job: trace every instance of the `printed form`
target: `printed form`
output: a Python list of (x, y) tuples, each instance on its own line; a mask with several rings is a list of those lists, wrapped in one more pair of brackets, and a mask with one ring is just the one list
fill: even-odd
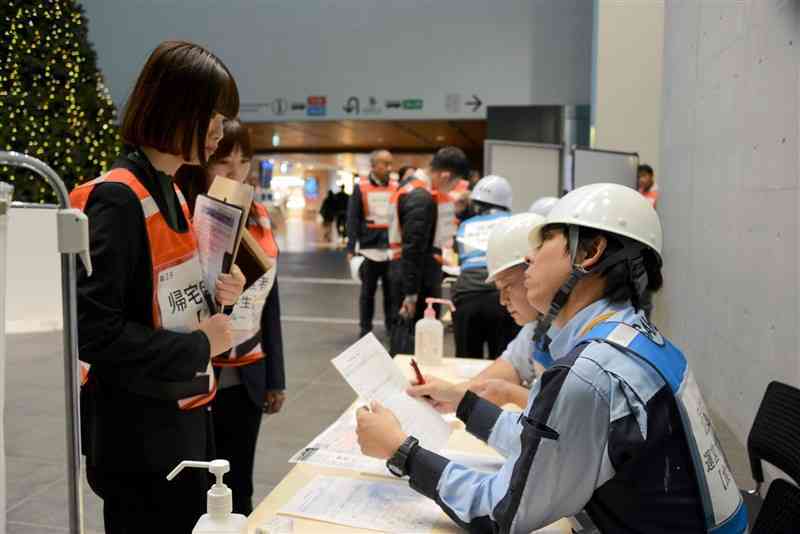
[(417, 438), (421, 446), (436, 452), (440, 451), (447, 445), (452, 429), (440, 414), (430, 406), (422, 401), (409, 397), (406, 393), (409, 381), (391, 358), (381, 343), (371, 333), (361, 339), (331, 361), (343, 377), (361, 398), (369, 402), (378, 401), (396, 415), (404, 432)]
[(363, 480), (331, 476), (318, 476), (295, 495), (278, 513), (296, 516), (358, 528), (395, 533), (428, 533), (435, 527), (446, 527), (452, 523), (441, 511), (435, 502), (417, 493), (409, 487), (407, 483), (397, 482)]

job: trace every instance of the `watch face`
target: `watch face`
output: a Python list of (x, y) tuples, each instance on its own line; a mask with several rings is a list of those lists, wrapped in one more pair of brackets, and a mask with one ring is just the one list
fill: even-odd
[(399, 477), (403, 477), (403, 473), (401, 469), (389, 461), (388, 463), (387, 461), (387, 467), (390, 472), (394, 475)]

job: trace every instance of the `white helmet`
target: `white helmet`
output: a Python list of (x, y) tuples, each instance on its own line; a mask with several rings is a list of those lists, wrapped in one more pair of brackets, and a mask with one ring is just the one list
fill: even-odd
[(533, 202), (528, 211), (528, 212), (537, 214), (542, 216), (547, 217), (552, 209), (559, 200), (557, 197), (542, 197)]
[(529, 250), (528, 236), (532, 228), (544, 221), (544, 217), (531, 213), (522, 213), (507, 218), (496, 224), (489, 235), (487, 251), (487, 266), (488, 274), (487, 283), (493, 282), (498, 274), (524, 262)]
[(507, 179), (496, 175), (488, 175), (477, 182), (469, 198), (474, 201), (478, 201), (511, 210), (512, 208), (512, 189)]
[(541, 239), (540, 233), (543, 226), (551, 224), (561, 224), (598, 229), (629, 238), (652, 249), (660, 256), (662, 251), (662, 229), (658, 215), (647, 199), (634, 189), (619, 184), (597, 183), (577, 188), (561, 198), (552, 209), (544, 222), (530, 232), (530, 245), (536, 249)]

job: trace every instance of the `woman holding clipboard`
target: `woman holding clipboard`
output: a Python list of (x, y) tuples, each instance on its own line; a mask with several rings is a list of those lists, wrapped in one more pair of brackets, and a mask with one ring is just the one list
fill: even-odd
[(222, 314), (211, 315), (212, 297), (221, 305), (235, 304), (246, 282), (236, 266), (229, 275), (221, 275), (214, 289), (204, 287), (196, 241), (185, 202), (172, 177), (181, 165), (201, 165), (216, 150), (225, 118), (238, 114), (239, 99), (236, 83), (226, 66), (211, 52), (193, 43), (172, 41), (160, 44), (150, 55), (133, 88), (122, 119), (121, 134), (126, 146), (108, 173), (75, 189), (70, 196), (73, 206), (83, 209), (89, 218), (93, 276), (79, 267), (77, 295), (80, 359), (92, 366), (81, 390), (81, 430), (89, 484), (104, 501), (104, 521), (106, 534), (150, 533), (156, 517), (162, 532), (189, 534), (205, 507), (208, 478), (204, 471), (187, 471), (170, 483), (165, 477), (181, 460), (206, 460), (214, 457), (210, 403), (218, 389), (210, 365), (211, 358), (232, 348), (230, 319)]
[[(252, 512), (253, 472), (256, 444), (263, 413), (274, 414), (280, 411), (285, 399), (285, 378), (278, 285), (275, 276), (278, 248), (273, 235), (269, 215), (266, 208), (258, 202), (253, 202), (246, 227), (272, 262), (272, 267), (244, 291), (231, 316), (235, 347), (228, 353), (214, 358), (213, 362), (219, 378), (219, 388), (213, 404), (215, 433), (218, 457), (229, 460), (232, 468), (225, 481), (233, 491), (233, 512), (248, 515)], [(249, 176), (253, 154), (248, 132), (238, 120), (229, 120), (224, 124), (224, 136), (205, 170), (198, 167), (183, 167), (178, 173), (176, 180), (192, 205), (197, 195), (205, 193), (216, 175), (244, 183)]]

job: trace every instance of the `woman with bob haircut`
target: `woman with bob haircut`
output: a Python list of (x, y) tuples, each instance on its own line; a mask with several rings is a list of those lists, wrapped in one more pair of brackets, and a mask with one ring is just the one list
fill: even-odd
[(181, 460), (210, 460), (214, 454), (213, 429), (209, 404), (217, 391), (210, 360), (233, 347), (229, 317), (215, 312), (218, 306), (234, 305), (246, 283), (238, 267), (220, 277), (214, 287), (205, 287), (199, 262), (197, 244), (185, 200), (172, 180), (180, 165), (203, 165), (222, 137), (223, 121), (238, 114), (239, 99), (237, 86), (228, 68), (210, 51), (189, 42), (170, 41), (159, 44), (146, 62), (129, 97), (120, 129), (125, 148), (106, 174), (73, 190), (70, 201), (89, 216), (93, 275), (80, 269), (78, 283), (79, 343), (81, 360), (91, 366), (81, 391), (82, 441), (90, 486), (104, 502), (105, 533), (112, 534), (151, 532), (154, 519), (161, 523), (161, 532), (189, 533), (204, 509), (209, 479), (204, 471), (188, 470), (169, 483), (165, 477)]

